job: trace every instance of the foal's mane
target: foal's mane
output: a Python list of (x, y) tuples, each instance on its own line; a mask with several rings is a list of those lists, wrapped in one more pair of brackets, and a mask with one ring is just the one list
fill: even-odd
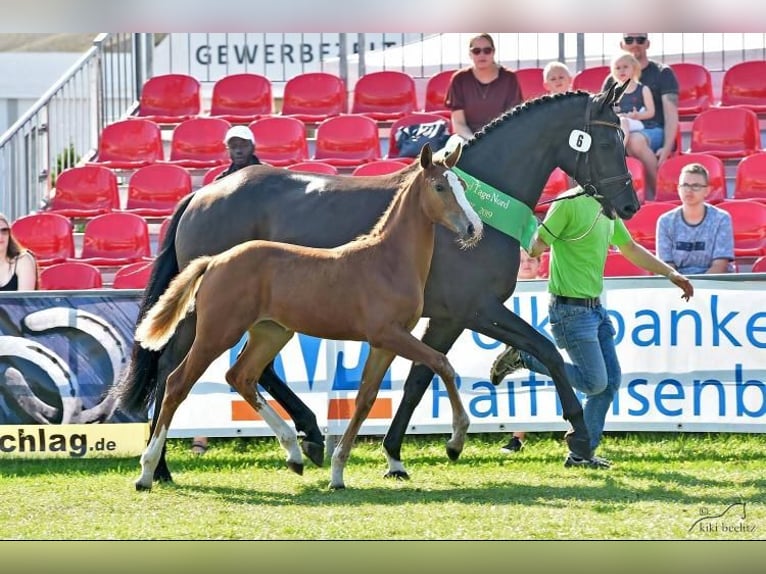
[(481, 138), (500, 127), (510, 120), (518, 117), (530, 110), (536, 110), (554, 102), (568, 101), (577, 98), (590, 97), (590, 93), (580, 90), (573, 92), (567, 92), (556, 94), (547, 94), (524, 102), (515, 106), (497, 117), (484, 126), (474, 134), (473, 138), (464, 144), (464, 149), (476, 144)]

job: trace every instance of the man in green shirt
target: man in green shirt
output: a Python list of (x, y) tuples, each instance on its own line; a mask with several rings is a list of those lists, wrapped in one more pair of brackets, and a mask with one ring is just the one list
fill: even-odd
[[(621, 370), (614, 343), (615, 329), (599, 298), (603, 288), (604, 267), (610, 245), (616, 246), (629, 261), (653, 273), (665, 276), (683, 291), (682, 298), (688, 301), (693, 294), (693, 286), (689, 280), (634, 241), (631, 237), (622, 220), (606, 218), (597, 200), (587, 195), (578, 195), (579, 187), (560, 194), (565, 198), (554, 203), (537, 232), (529, 251), (530, 257), (538, 256), (551, 246), (548, 290), (550, 294), (549, 315), (552, 333), (557, 345), (566, 350), (572, 361), (566, 367), (574, 388), (585, 394), (584, 417), (594, 453), (601, 440), (607, 413), (621, 382)], [(524, 368), (550, 376), (543, 364), (532, 355), (509, 346), (493, 363), (490, 377), (493, 384), (498, 385), (504, 377), (518, 369)], [(564, 465), (607, 468), (612, 464), (599, 456), (583, 459), (569, 453)]]

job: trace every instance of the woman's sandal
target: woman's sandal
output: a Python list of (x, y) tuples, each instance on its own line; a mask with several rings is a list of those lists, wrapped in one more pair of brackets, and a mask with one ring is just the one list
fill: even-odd
[(202, 442), (198, 441), (194, 441), (191, 447), (191, 451), (193, 454), (202, 455), (207, 451), (208, 445)]

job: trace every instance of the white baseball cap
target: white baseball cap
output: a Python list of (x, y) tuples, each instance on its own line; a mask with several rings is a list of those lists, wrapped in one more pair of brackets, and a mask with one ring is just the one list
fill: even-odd
[(252, 132), (249, 127), (242, 125), (238, 125), (232, 127), (227, 131), (224, 139), (224, 143), (228, 143), (230, 139), (234, 138), (238, 138), (249, 141), (254, 143), (254, 137)]

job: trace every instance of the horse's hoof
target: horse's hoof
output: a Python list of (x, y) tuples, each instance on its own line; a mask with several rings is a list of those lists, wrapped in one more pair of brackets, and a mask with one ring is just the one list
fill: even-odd
[(588, 436), (578, 436), (577, 431), (571, 430), (565, 434), (565, 440), (570, 452), (579, 458), (588, 459), (592, 458), (593, 454), (593, 451), (590, 446), (590, 441)]
[(154, 481), (162, 483), (173, 483), (173, 478), (169, 471), (164, 472), (156, 472), (153, 477)]
[(318, 467), (322, 467), (324, 462), (325, 454), (324, 444), (322, 444), (306, 440), (301, 441), (301, 449), (304, 455), (313, 463)]
[(410, 480), (409, 474), (405, 471), (389, 471), (384, 474), (384, 478), (388, 478), (398, 480)]
[(136, 491), (142, 492), (147, 491), (147, 492), (151, 490), (151, 485), (147, 486), (141, 483), (140, 481), (136, 481), (135, 484)]
[(459, 450), (453, 447), (447, 446), (446, 449), (447, 454), (448, 458), (452, 461), (457, 461), (462, 451), (462, 449)]
[(328, 485), (330, 490), (343, 490), (346, 488), (344, 483), (337, 484), (331, 483)]
[(287, 464), (288, 468), (295, 473), (302, 476), (303, 474), (304, 465), (301, 463), (293, 462), (288, 460)]

